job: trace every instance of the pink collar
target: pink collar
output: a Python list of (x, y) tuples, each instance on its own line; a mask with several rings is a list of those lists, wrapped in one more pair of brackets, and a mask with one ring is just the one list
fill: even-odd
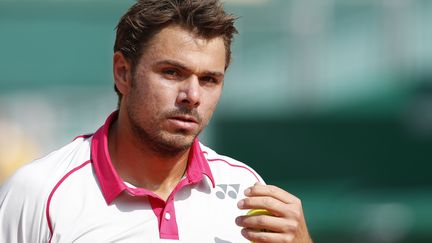
[[(137, 188), (132, 189), (127, 186), (117, 173), (112, 164), (108, 150), (108, 133), (110, 124), (117, 119), (118, 111), (114, 111), (107, 119), (104, 125), (97, 130), (92, 139), (91, 146), (91, 160), (95, 169), (96, 175), (100, 183), (101, 189), (107, 203), (109, 204), (125, 190), (137, 196), (146, 195), (154, 195), (153, 193), (145, 189)], [(199, 182), (203, 179), (203, 175), (205, 175), (211, 180), (213, 188), (215, 184), (207, 159), (205, 158), (200, 146), (198, 138), (196, 138), (193, 143), (189, 155), (186, 176), (189, 184), (194, 184)]]

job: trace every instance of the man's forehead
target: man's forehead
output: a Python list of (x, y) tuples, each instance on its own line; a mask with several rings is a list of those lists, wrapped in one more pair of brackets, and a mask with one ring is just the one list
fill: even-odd
[(173, 24), (167, 26), (163, 28), (158, 32), (150, 39), (149, 43), (161, 41), (159, 40), (164, 39), (172, 39), (174, 36), (177, 40), (182, 39), (182, 42), (175, 43), (179, 45), (184, 44), (189, 44), (192, 42), (198, 45), (204, 45), (210, 42), (217, 41), (223, 41), (223, 36), (211, 37), (208, 38), (198, 34), (196, 31), (187, 28), (179, 25)]
[(141, 58), (145, 58), (147, 62), (151, 62), (153, 66), (158, 63), (171, 64), (187, 68), (192, 69), (194, 65), (203, 66), (209, 66), (208, 71), (215, 72), (224, 73), (225, 69), (226, 55), (225, 56), (226, 50), (222, 37), (218, 38), (208, 39), (201, 37), (186, 29), (179, 26), (168, 26), (163, 29), (150, 40), (143, 51)]

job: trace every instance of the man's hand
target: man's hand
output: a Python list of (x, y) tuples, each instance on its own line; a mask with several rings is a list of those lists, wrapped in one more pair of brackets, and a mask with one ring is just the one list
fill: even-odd
[(236, 224), (244, 228), (241, 233), (247, 239), (255, 243), (305, 243), (313, 243), (308, 233), (300, 199), (294, 196), (282, 189), (275, 186), (268, 185), (264, 185), (260, 183), (256, 183), (255, 185), (245, 190), (245, 195), (248, 197), (239, 201), (238, 206), (241, 209), (264, 209), (271, 213), (271, 215), (249, 215), (241, 216), (236, 219)]

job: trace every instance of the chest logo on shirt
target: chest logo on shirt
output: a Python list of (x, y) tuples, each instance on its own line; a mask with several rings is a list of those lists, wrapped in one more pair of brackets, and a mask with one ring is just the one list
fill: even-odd
[(239, 191), (240, 185), (241, 184), (219, 184), (215, 186), (218, 188), (218, 192), (217, 190), (216, 195), (219, 199), (225, 199), (227, 194), (230, 198), (235, 199), (236, 199)]

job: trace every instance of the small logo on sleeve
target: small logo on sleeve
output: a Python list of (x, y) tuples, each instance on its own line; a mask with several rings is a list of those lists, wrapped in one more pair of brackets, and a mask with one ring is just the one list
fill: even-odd
[(215, 194), (220, 199), (225, 199), (227, 194), (230, 198), (235, 199), (236, 199), (239, 191), (240, 185), (241, 184), (219, 184), (215, 186), (219, 189), (218, 190)]

